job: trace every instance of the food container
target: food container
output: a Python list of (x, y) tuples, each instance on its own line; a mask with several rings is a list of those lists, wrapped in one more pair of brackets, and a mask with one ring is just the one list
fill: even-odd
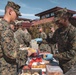
[(46, 72), (47, 74), (45, 75), (63, 75), (63, 73), (62, 69), (58, 66), (54, 66), (46, 65)]
[(42, 75), (42, 71), (39, 69), (35, 70), (31, 70), (31, 74), (34, 75)]
[(35, 57), (37, 58), (32, 58), (30, 62), (42, 62), (42, 58), (40, 57)]
[(44, 62), (34, 62), (31, 67), (31, 69), (37, 70), (40, 69), (43, 71), (41, 72), (46, 72), (46, 66)]
[(20, 71), (18, 75), (42, 75), (42, 71), (39, 69), (35, 70), (29, 69), (31, 70), (26, 69), (28, 70), (24, 70)]
[(24, 70), (20, 69), (18, 73), (18, 75), (28, 75), (26, 74), (31, 75), (31, 70), (28, 69)]

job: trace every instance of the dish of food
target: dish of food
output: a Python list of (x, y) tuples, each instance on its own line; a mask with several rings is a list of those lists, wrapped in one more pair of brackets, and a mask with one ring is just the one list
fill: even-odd
[(31, 73), (23, 73), (20, 75), (31, 75)]
[(37, 72), (35, 72), (31, 75), (41, 75)]

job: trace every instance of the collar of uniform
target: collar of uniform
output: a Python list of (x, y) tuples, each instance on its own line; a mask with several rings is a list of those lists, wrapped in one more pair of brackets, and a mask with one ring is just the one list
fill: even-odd
[(8, 24), (6, 25), (10, 25), (10, 24), (7, 20), (3, 19), (1, 20), (6, 23)]
[(70, 22), (67, 26), (67, 27), (60, 28), (60, 34), (64, 34), (64, 33), (68, 32), (70, 26), (71, 26)]

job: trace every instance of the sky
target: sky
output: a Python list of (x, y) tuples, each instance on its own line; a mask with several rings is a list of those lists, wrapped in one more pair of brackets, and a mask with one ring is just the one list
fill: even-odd
[(57, 6), (60, 7), (65, 8), (66, 7), (68, 9), (76, 11), (76, 0), (0, 0), (0, 16), (3, 16), (4, 15), (4, 11), (5, 5), (6, 5), (8, 1), (12, 1), (20, 5), (21, 6), (20, 11), (22, 15), (21, 17), (20, 15), (21, 18), (32, 19), (32, 20), (40, 18), (39, 17), (34, 15), (44, 11), (48, 10)]

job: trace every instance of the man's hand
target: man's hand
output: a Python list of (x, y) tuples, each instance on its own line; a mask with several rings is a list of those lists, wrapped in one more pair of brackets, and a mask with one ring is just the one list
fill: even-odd
[(62, 55), (58, 54), (54, 54), (53, 56), (54, 58), (58, 58), (62, 59)]
[(66, 60), (68, 59), (63, 56), (61, 55), (63, 54), (54, 54), (54, 56), (53, 54), (54, 58), (56, 58), (60, 60)]

